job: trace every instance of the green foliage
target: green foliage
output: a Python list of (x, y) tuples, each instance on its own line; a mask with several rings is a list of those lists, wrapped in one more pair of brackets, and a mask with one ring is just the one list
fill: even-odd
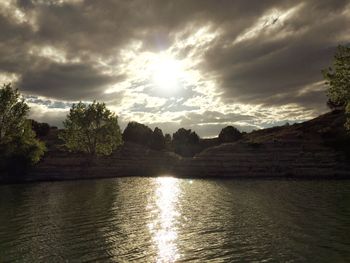
[(345, 127), (350, 130), (350, 67), (350, 47), (343, 46), (339, 46), (334, 58), (333, 67), (329, 67), (329, 68), (322, 71), (327, 84), (329, 87), (327, 93), (329, 100), (328, 105), (340, 107), (344, 107), (346, 112), (348, 116), (347, 121)]
[(350, 131), (350, 104), (348, 101), (345, 112), (347, 113), (347, 120), (345, 124), (345, 128), (349, 131)]
[(35, 132), (31, 128), (31, 123), (27, 120), (24, 124), (22, 133), (17, 134), (13, 135), (10, 143), (1, 144), (1, 148), (2, 152), (7, 159), (16, 160), (21, 160), (25, 162), (25, 165), (31, 165), (37, 163), (43, 155), (45, 151), (45, 147), (44, 143), (40, 141), (35, 138)]
[(36, 139), (33, 131), (31, 127), (31, 122), (26, 119), (29, 110), (28, 106), (21, 97), (17, 89), (12, 88), (11, 84), (5, 84), (0, 90), (0, 160), (1, 158), (0, 169), (5, 170), (10, 173), (13, 168), (24, 167), (34, 164), (39, 161), (43, 154), (44, 154), (45, 148), (44, 144)]
[(104, 103), (98, 103), (94, 101), (93, 103), (87, 105), (81, 102), (77, 104), (73, 104), (65, 121), (63, 122), (64, 126), (64, 130), (58, 136), (64, 141), (65, 145), (70, 151), (87, 153), (91, 155), (108, 155), (122, 143), (121, 132), (118, 123), (118, 117), (113, 113), (107, 109)]
[(0, 90), (0, 144), (8, 143), (12, 141), (13, 137), (23, 132), (26, 120), (26, 117), (29, 111), (29, 108), (22, 98), (20, 100), (20, 95), (17, 89), (12, 89), (11, 84), (5, 84)]
[(234, 142), (241, 138), (242, 136), (242, 135), (238, 129), (232, 126), (228, 126), (224, 128), (223, 128), (220, 133), (218, 138), (220, 143)]

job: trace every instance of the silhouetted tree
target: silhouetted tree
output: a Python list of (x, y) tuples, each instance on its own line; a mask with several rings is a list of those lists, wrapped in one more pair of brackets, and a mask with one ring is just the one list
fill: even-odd
[(171, 150), (172, 146), (171, 148), (171, 143), (172, 139), (170, 134), (165, 134), (164, 138), (165, 140), (165, 149), (170, 150)]
[(32, 128), (38, 137), (43, 137), (48, 135), (50, 131), (50, 127), (48, 123), (40, 123), (34, 120), (30, 120), (31, 122)]
[(12, 88), (11, 84), (5, 84), (0, 90), (0, 170), (6, 170), (5, 173), (20, 173), (24, 172), (26, 167), (39, 161), (45, 150), (45, 145), (35, 138), (35, 134), (32, 129), (30, 121), (26, 119), (29, 111), (29, 107), (21, 97), (21, 96), (17, 89)]
[(161, 150), (165, 148), (165, 138), (163, 134), (162, 130), (157, 127), (156, 127), (153, 132), (152, 137), (151, 144), (151, 148), (157, 150)]
[(232, 126), (228, 126), (224, 128), (223, 128), (220, 133), (218, 137), (219, 138), (219, 142), (222, 143), (234, 142), (241, 138), (242, 136), (242, 135), (238, 129)]
[(327, 92), (331, 105), (344, 105), (345, 109), (348, 116), (347, 117), (346, 128), (350, 130), (350, 47), (344, 46), (339, 46), (337, 51), (334, 57), (333, 66), (326, 69), (322, 71), (327, 85), (329, 86)]
[(146, 146), (151, 146), (152, 140), (153, 131), (147, 126), (143, 124), (136, 122), (129, 122), (123, 133), (123, 140), (126, 142), (131, 142)]
[(187, 144), (185, 143), (195, 144), (199, 142), (199, 136), (193, 131), (192, 133), (191, 129), (185, 130), (187, 129), (181, 128), (173, 134), (173, 141), (174, 143)]
[(181, 128), (173, 134), (172, 147), (176, 153), (177, 153), (183, 156), (192, 156), (196, 153), (200, 151), (200, 147), (199, 142), (200, 139), (198, 135), (193, 131), (182, 128)]
[(107, 109), (104, 103), (98, 103), (94, 101), (92, 104), (87, 105), (81, 102), (77, 104), (73, 104), (65, 121), (63, 122), (64, 126), (64, 130), (60, 132), (59, 137), (64, 141), (65, 145), (70, 151), (83, 152), (92, 155), (108, 155), (122, 143), (120, 129), (118, 123), (118, 117), (113, 113)]

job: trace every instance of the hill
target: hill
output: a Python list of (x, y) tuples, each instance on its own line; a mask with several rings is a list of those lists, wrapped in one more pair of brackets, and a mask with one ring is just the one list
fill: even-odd
[(186, 160), (179, 169), (178, 173), (187, 176), (209, 176), (232, 177), (288, 177), (319, 178), (324, 177), (331, 178), (350, 177), (349, 154), (350, 139), (344, 128), (345, 116), (344, 111), (335, 111), (320, 116), (312, 120), (302, 123), (277, 127), (255, 131), (245, 135), (242, 139), (234, 143), (223, 144), (205, 150), (190, 160)]

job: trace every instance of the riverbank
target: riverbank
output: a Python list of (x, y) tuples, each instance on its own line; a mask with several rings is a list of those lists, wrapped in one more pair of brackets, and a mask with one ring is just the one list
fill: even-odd
[(136, 144), (126, 143), (108, 157), (97, 157), (93, 159), (81, 154), (75, 154), (63, 151), (48, 141), (49, 150), (41, 162), (30, 170), (27, 174), (19, 178), (0, 177), (2, 183), (11, 182), (22, 182), (68, 180), (133, 176), (154, 176), (168, 174), (179, 177), (204, 178), (274, 178), (283, 177), (316, 179), (321, 178), (335, 179), (342, 178), (350, 178), (350, 164), (349, 157), (346, 153), (349, 140), (343, 127), (345, 119), (344, 112), (336, 111), (321, 116), (312, 120), (298, 124), (288, 125), (255, 131), (246, 135), (236, 142), (223, 144), (209, 148), (191, 158), (182, 157), (172, 152), (158, 151)]

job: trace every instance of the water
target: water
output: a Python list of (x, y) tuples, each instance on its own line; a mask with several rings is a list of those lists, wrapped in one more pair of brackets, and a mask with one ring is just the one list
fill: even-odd
[(88, 261), (111, 262), (172, 262), (176, 261), (207, 262), (350, 262), (350, 181), (235, 180), (194, 180), (163, 177), (161, 178), (124, 178), (84, 181), (44, 183), (0, 186), (0, 262), (83, 262)]

